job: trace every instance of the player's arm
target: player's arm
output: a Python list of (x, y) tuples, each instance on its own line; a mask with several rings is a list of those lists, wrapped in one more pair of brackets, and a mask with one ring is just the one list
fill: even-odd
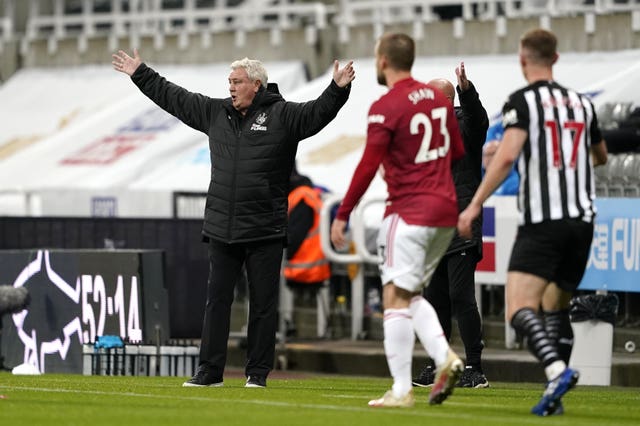
[(606, 164), (608, 157), (608, 153), (605, 141), (601, 140), (599, 143), (591, 145), (590, 150), (594, 166), (598, 166)]
[(480, 100), (479, 95), (475, 87), (467, 77), (464, 62), (461, 62), (459, 67), (455, 70), (457, 78), (458, 84), (456, 88), (465, 124), (465, 134), (464, 140), (467, 150), (480, 153), (482, 146), (485, 142), (487, 130), (489, 126), (489, 121), (487, 113)]
[(475, 203), (481, 206), (505, 179), (511, 171), (514, 163), (517, 159), (521, 152), (527, 137), (527, 132), (521, 128), (515, 127), (509, 127), (504, 134), (503, 141), (499, 144), (492, 160), (489, 165), (482, 182), (473, 198), (471, 204)]
[(380, 123), (370, 123), (368, 128), (367, 141), (363, 155), (358, 165), (355, 170), (348, 190), (342, 202), (339, 207), (331, 227), (331, 240), (336, 247), (341, 248), (346, 245), (345, 231), (347, 222), (351, 212), (367, 190), (377, 171), (387, 150), (388, 144), (391, 138), (390, 131)]
[(598, 118), (594, 107), (592, 103), (590, 103), (592, 118), (589, 130), (591, 143), (590, 148), (590, 153), (594, 167), (606, 164), (608, 155), (607, 148), (598, 124)]

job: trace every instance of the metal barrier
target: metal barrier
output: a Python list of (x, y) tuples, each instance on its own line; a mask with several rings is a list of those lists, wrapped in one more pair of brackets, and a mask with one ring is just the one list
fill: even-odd
[[(322, 248), (326, 256), (330, 261), (342, 264), (350, 264), (355, 263), (362, 266), (366, 263), (377, 264), (381, 261), (377, 255), (368, 251), (365, 241), (365, 226), (364, 213), (368, 207), (376, 203), (384, 202), (383, 198), (375, 198), (361, 201), (357, 208), (352, 212), (349, 224), (352, 231), (355, 253), (340, 253), (332, 245), (330, 239), (331, 211), (334, 206), (340, 203), (343, 197), (342, 195), (330, 195), (324, 201), (320, 217), (320, 231)], [(360, 267), (351, 282), (351, 339), (355, 340), (361, 337), (363, 330), (364, 296), (364, 268)]]
[(93, 344), (83, 344), (82, 349), (82, 375), (154, 376), (169, 376), (180, 377), (191, 376), (196, 373), (198, 367), (199, 351), (198, 346), (175, 346), (139, 345), (127, 344), (120, 348), (96, 349)]
[(57, 41), (71, 35), (78, 38), (78, 47), (81, 52), (88, 48), (88, 38), (100, 35), (109, 37), (110, 48), (115, 49), (119, 37), (130, 36), (132, 45), (138, 46), (140, 36), (153, 36), (155, 48), (162, 48), (164, 35), (178, 35), (180, 47), (186, 48), (189, 42), (188, 36), (194, 34), (203, 34), (202, 44), (211, 43), (207, 35), (229, 31), (236, 31), (236, 43), (243, 46), (245, 32), (267, 29), (272, 31), (271, 40), (276, 46), (281, 38), (280, 31), (295, 27), (302, 27), (306, 29), (307, 42), (313, 45), (316, 41), (317, 31), (326, 27), (330, 8), (322, 3), (295, 3), (281, 2), (267, 6), (257, 7), (251, 2), (245, 2), (239, 6), (232, 7), (224, 5), (197, 7), (196, 0), (185, 0), (180, 7), (166, 7), (159, 1), (131, 0), (126, 11), (119, 0), (112, 0), (106, 11), (95, 11), (95, 0), (84, 0), (79, 14), (66, 12), (64, 0), (53, 0), (52, 13), (42, 13), (39, 0), (31, 0), (29, 4), (29, 16), (26, 30), (21, 49), (25, 53), (30, 42), (40, 38), (48, 38), (48, 49), (50, 53), (57, 51)]
[(413, 23), (413, 37), (421, 41), (424, 35), (423, 23), (438, 21), (437, 7), (461, 7), (461, 16), (451, 17), (454, 21), (454, 38), (462, 38), (465, 22), (473, 20), (496, 21), (496, 35), (503, 37), (506, 33), (506, 20), (536, 16), (540, 18), (540, 26), (550, 28), (550, 17), (585, 15), (585, 32), (592, 33), (595, 29), (595, 16), (620, 12), (632, 12), (632, 25), (635, 32), (640, 26), (640, 6), (637, 2), (629, 0), (595, 0), (591, 2), (553, 0), (539, 1), (494, 1), (478, 2), (474, 0), (406, 0), (399, 2), (395, 0), (341, 0), (338, 13), (333, 19), (333, 23), (337, 26), (339, 42), (346, 43), (350, 41), (349, 29), (358, 25), (369, 25), (373, 27), (374, 38), (379, 37), (384, 31), (386, 26), (405, 23)]
[[(179, 46), (185, 49), (189, 43), (189, 35), (201, 35), (202, 44), (206, 47), (211, 44), (211, 34), (223, 32), (235, 32), (236, 45), (243, 46), (246, 41), (246, 33), (258, 30), (269, 30), (272, 45), (279, 45), (282, 41), (282, 31), (304, 27), (306, 42), (311, 45), (317, 42), (319, 30), (323, 30), (330, 24), (337, 28), (339, 41), (348, 44), (350, 28), (370, 24), (374, 29), (374, 38), (379, 36), (389, 25), (412, 23), (414, 27), (414, 38), (423, 39), (423, 24), (440, 20), (436, 8), (446, 6), (461, 7), (461, 15), (455, 17), (454, 38), (462, 38), (465, 22), (475, 20), (496, 20), (496, 35), (505, 36), (507, 19), (514, 19), (538, 16), (542, 27), (549, 27), (551, 17), (585, 15), (585, 32), (590, 33), (595, 30), (595, 16), (620, 12), (632, 12), (632, 30), (640, 30), (640, 4), (631, 0), (599, 0), (584, 2), (553, 0), (530, 2), (519, 1), (431, 0), (341, 0), (335, 5), (328, 5), (320, 1), (310, 2), (276, 0), (266, 3), (247, 1), (231, 6), (219, 0), (214, 3), (199, 3), (195, 0), (166, 3), (160, 0), (130, 0), (124, 8), (122, 0), (82, 0), (79, 10), (69, 10), (64, 0), (46, 0), (46, 5), (41, 7), (42, 0), (30, 0), (25, 35), (22, 39), (21, 50), (24, 55), (29, 48), (29, 43), (38, 39), (47, 39), (49, 53), (56, 52), (58, 41), (68, 36), (77, 37), (79, 51), (87, 51), (89, 38), (99, 36), (108, 37), (111, 51), (117, 48), (119, 37), (129, 37), (133, 46), (139, 46), (141, 36), (153, 37), (155, 48), (160, 49), (164, 44), (164, 36), (177, 34)], [(0, 29), (5, 38), (12, 33), (12, 20), (0, 18)], [(5, 0), (5, 18), (15, 12), (15, 0)]]

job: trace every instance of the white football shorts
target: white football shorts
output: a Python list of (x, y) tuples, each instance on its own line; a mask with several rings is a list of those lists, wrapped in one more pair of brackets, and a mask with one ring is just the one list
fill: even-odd
[(410, 292), (419, 292), (428, 285), (435, 270), (450, 244), (454, 234), (454, 227), (433, 227), (407, 224), (398, 214), (393, 214), (386, 217), (381, 225), (377, 239), (378, 254), (382, 257), (382, 262), (379, 267), (383, 285), (393, 282), (394, 285)]

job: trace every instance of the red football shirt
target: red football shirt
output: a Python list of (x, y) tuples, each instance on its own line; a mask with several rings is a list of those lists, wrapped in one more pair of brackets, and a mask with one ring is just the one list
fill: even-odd
[(337, 213), (338, 219), (347, 220), (352, 210), (365, 192), (379, 167), (387, 184), (388, 194), (385, 216), (397, 212), (407, 224), (444, 227), (457, 225), (458, 210), (456, 195), (451, 170), (451, 163), (464, 155), (464, 148), (453, 106), (445, 96), (433, 86), (409, 78), (398, 82), (384, 95), (371, 106), (368, 117), (367, 140), (364, 153), (355, 171), (349, 188)]

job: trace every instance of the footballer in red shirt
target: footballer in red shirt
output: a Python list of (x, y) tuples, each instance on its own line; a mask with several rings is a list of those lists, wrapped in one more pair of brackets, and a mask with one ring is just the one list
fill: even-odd
[(427, 285), (451, 241), (458, 218), (457, 199), (451, 170), (452, 162), (463, 157), (464, 147), (452, 103), (436, 87), (412, 79), (411, 70), (415, 56), (415, 43), (407, 34), (394, 33), (383, 35), (376, 44), (375, 53), (378, 82), (390, 90), (370, 107), (366, 147), (331, 228), (331, 239), (336, 247), (344, 247), (346, 223), (351, 212), (363, 195), (380, 168), (387, 185), (388, 193), (386, 212), (379, 231), (377, 243), (382, 262), (379, 266), (383, 288), (384, 317), (383, 321), (385, 354), (393, 380), (393, 387), (380, 398), (369, 401), (371, 407), (409, 407), (415, 404), (411, 380), (411, 364), (416, 334), (436, 366), (436, 375), (429, 399), (431, 404), (440, 404), (448, 397), (464, 368), (462, 361), (450, 348), (433, 306), (422, 297), (422, 290)]

